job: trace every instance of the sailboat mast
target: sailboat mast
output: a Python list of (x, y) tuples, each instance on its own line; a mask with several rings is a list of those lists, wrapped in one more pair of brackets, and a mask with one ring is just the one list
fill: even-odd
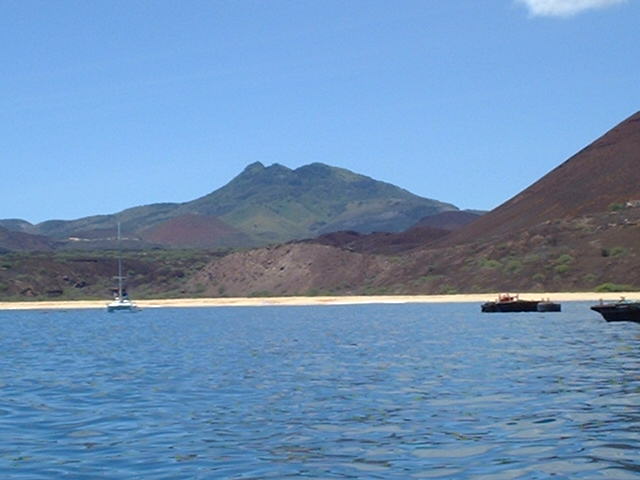
[(117, 237), (118, 253), (117, 251), (118, 257), (118, 295), (119, 299), (123, 299), (123, 287), (122, 264), (122, 257), (120, 244), (121, 234), (121, 230), (120, 221), (117, 224)]
[(121, 226), (120, 222), (117, 222), (117, 240), (116, 253), (118, 265), (118, 276), (117, 274), (118, 284), (117, 295), (113, 301), (107, 304), (107, 311), (110, 312), (121, 311), (136, 312), (141, 309), (127, 297), (125, 286), (125, 280), (122, 263), (123, 263), (122, 255), (121, 236)]

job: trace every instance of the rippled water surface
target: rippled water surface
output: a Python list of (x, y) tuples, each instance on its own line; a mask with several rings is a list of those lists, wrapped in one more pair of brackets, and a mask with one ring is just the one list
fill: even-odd
[(110, 314), (96, 310), (45, 312), (0, 312), (0, 477), (22, 479), (66, 478), (81, 479), (283, 479), (288, 478), (445, 479), (621, 479), (640, 478), (640, 325), (629, 323), (607, 324), (584, 303), (563, 304), (564, 313), (528, 314), (480, 314), (478, 304), (402, 305), (180, 309), (148, 309), (136, 314)]

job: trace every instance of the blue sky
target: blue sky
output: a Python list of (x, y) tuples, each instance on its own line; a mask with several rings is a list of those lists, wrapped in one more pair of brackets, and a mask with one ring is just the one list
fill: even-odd
[(295, 0), (177, 1), (149, 0), (60, 1), (0, 0), (0, 111), (2, 180), (0, 218), (22, 218), (33, 222), (115, 212), (131, 206), (158, 202), (191, 200), (223, 186), (250, 162), (279, 163), (293, 168), (316, 161), (339, 166), (399, 185), (417, 194), (469, 208), (492, 209), (515, 194), (640, 108), (640, 56), (637, 50), (640, 3), (636, 0)]

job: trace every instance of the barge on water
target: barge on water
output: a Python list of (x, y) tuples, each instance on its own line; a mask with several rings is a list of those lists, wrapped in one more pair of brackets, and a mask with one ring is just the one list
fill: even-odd
[(561, 304), (545, 300), (524, 300), (519, 298), (519, 295), (501, 294), (496, 301), (492, 301), (482, 304), (481, 308), (481, 312), (492, 313), (498, 312), (502, 313), (525, 312), (557, 312), (561, 311)]

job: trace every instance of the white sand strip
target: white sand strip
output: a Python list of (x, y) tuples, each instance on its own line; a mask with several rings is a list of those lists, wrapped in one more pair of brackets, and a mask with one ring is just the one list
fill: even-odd
[[(449, 303), (472, 302), (480, 303), (496, 299), (498, 294), (491, 294), (422, 295), (372, 296), (328, 296), (306, 297), (299, 296), (285, 297), (215, 298), (136, 300), (135, 302), (142, 308), (179, 307), (252, 306), (293, 306), (379, 304), (429, 303)], [(580, 292), (555, 292), (551, 293), (522, 293), (519, 298), (535, 300), (546, 299), (557, 302), (576, 301), (616, 301), (622, 296), (631, 299), (640, 298), (640, 292), (618, 293)], [(53, 309), (91, 309), (106, 308), (107, 300), (83, 300), (81, 301), (42, 301), (20, 302), (0, 302), (0, 310)]]

